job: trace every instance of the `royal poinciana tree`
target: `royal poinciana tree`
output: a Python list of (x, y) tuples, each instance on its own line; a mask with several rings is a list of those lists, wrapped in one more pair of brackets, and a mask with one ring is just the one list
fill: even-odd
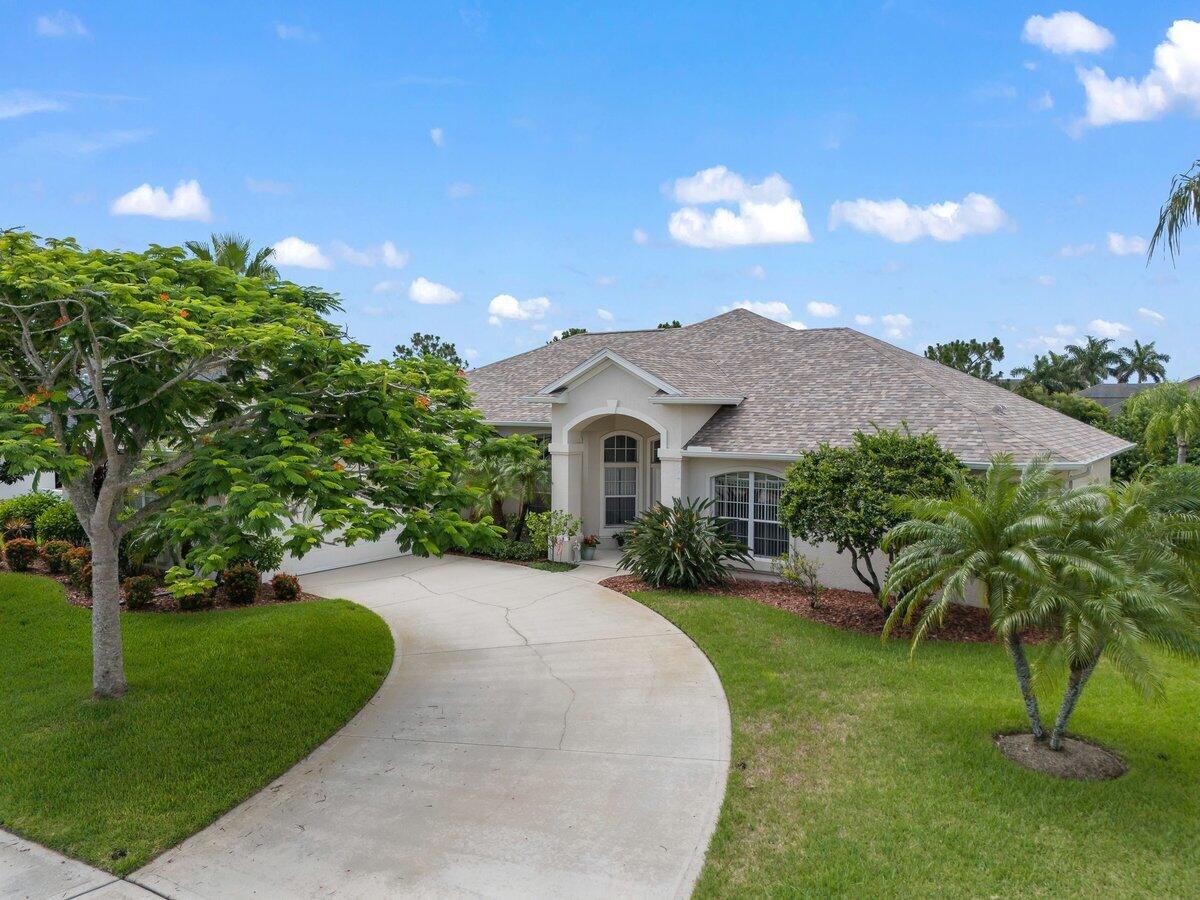
[(496, 538), (489, 519), (469, 524), (458, 515), (473, 500), (463, 483), (467, 447), (487, 438), (460, 371), (438, 360), (368, 361), (364, 350), (318, 314), (332, 298), (286, 283), (245, 277), (174, 248), (153, 247), (142, 253), (83, 251), (73, 241), (39, 240), (25, 232), (0, 233), (0, 455), (13, 472), (57, 471), (92, 548), (94, 694), (115, 697), (126, 691), (119, 618), (118, 547), (123, 537), (147, 526), (185, 550), (186, 569), (175, 572), (176, 580), (202, 582), (244, 553), (249, 541), (275, 534), (298, 556), (325, 542), (372, 540), (398, 528), (400, 542), (421, 554), (487, 543)]

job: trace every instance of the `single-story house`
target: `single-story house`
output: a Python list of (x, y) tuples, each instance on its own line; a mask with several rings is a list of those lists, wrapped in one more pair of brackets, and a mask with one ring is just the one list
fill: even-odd
[[(1156, 386), (1157, 382), (1123, 383), (1103, 382), (1077, 391), (1078, 395), (1094, 400), (1108, 410), (1111, 416), (1115, 417), (1120, 414), (1126, 401), (1131, 397), (1145, 390)], [(1185, 382), (1191, 391), (1200, 388), (1200, 374), (1189, 379)]]
[[(583, 534), (598, 534), (606, 546), (641, 510), (676, 497), (713, 499), (715, 514), (724, 517), (752, 550), (756, 568), (765, 571), (791, 540), (777, 513), (785, 469), (802, 452), (823, 443), (848, 446), (855, 431), (906, 426), (914, 433), (931, 432), (968, 467), (984, 468), (993, 454), (1006, 451), (1021, 463), (1046, 455), (1073, 485), (1109, 480), (1110, 459), (1132, 444), (986, 382), (848, 328), (798, 330), (743, 309), (738, 309), (680, 328), (579, 334), (473, 370), (467, 378), (486, 420), (502, 432), (544, 435), (552, 459), (551, 506), (582, 518)], [(822, 562), (822, 582), (831, 587), (861, 588), (847, 561), (830, 547), (799, 547)]]

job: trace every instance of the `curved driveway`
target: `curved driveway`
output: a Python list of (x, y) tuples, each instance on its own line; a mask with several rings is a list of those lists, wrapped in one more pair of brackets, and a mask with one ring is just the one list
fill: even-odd
[(729, 715), (719, 679), (702, 653), (673, 625), (634, 601), (591, 582), (613, 572), (586, 567), (562, 575), (483, 560), (448, 557), (441, 559), (399, 558), (304, 577), (305, 589), (361, 602), (386, 618), (397, 639), (397, 662), (377, 695), (341, 732), (266, 789), (128, 879), (170, 897), (585, 896), (685, 897), (697, 876), (724, 792), (729, 756)]

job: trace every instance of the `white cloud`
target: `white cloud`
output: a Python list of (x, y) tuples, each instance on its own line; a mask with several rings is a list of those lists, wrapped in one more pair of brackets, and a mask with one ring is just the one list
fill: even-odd
[(874, 323), (874, 316), (863, 314), (856, 314), (854, 317), (854, 321), (861, 326), (868, 326)]
[(960, 202), (949, 201), (922, 207), (913, 206), (900, 199), (881, 201), (862, 199), (835, 202), (830, 209), (829, 223), (831, 230), (844, 223), (860, 231), (878, 234), (893, 242), (906, 243), (926, 236), (941, 242), (959, 241), (963, 236), (995, 232), (1009, 222), (1006, 215), (993, 198), (971, 192)]
[(277, 36), (280, 40), (307, 43), (313, 43), (319, 40), (319, 35), (315, 32), (305, 27), (297, 25), (289, 25), (280, 23), (275, 25), (275, 31)]
[(331, 261), (320, 249), (317, 245), (303, 240), (295, 236), (289, 236), (274, 243), (272, 256), (275, 262), (280, 265), (323, 270), (331, 268)]
[(1074, 326), (1066, 324), (1058, 324), (1054, 326), (1051, 334), (1040, 333), (1023, 341), (1020, 345), (1026, 349), (1049, 349), (1061, 351), (1069, 340), (1076, 336), (1077, 330)]
[(1165, 322), (1165, 316), (1157, 311), (1146, 307), (1140, 307), (1136, 310), (1138, 314), (1155, 324), (1161, 324)]
[(473, 348), (466, 348), (462, 351), (464, 358), (469, 360), (473, 360), (479, 357), (479, 353), (478, 349)]
[(1041, 95), (1030, 102), (1030, 107), (1036, 111), (1048, 111), (1054, 107), (1054, 101), (1050, 91), (1046, 91)]
[(27, 151), (36, 154), (53, 154), (71, 157), (84, 157), (144, 141), (154, 133), (149, 129), (129, 129), (85, 134), (71, 133), (42, 133), (26, 141), (20, 146)]
[(334, 252), (344, 261), (353, 265), (367, 267), (372, 266), (374, 262), (372, 255), (367, 251), (360, 251), (340, 241), (334, 241), (332, 245)]
[(820, 318), (830, 318), (839, 314), (840, 308), (836, 305), (831, 303), (818, 301), (809, 301), (805, 307), (809, 315)]
[(9, 90), (0, 92), (0, 120), (15, 118), (34, 113), (52, 111), (60, 111), (66, 108), (62, 102), (53, 98), (33, 92), (21, 90)]
[(521, 321), (542, 319), (550, 309), (551, 305), (549, 299), (543, 296), (524, 300), (519, 300), (511, 295), (502, 294), (496, 296), (490, 301), (488, 309), (489, 317), (489, 323), (493, 325), (500, 325), (504, 319)]
[(203, 194), (198, 180), (191, 180), (186, 182), (180, 182), (169, 195), (163, 187), (152, 187), (149, 183), (145, 183), (114, 200), (109, 208), (113, 215), (140, 215), (163, 219), (207, 221), (211, 216), (211, 208), (208, 200)]
[(799, 330), (807, 330), (807, 325), (803, 322), (798, 320), (794, 320), (785, 322), (788, 326), (794, 329)]
[(614, 319), (614, 315), (609, 310), (602, 308), (596, 308), (596, 316), (603, 321), (608, 322), (612, 322)]
[(373, 288), (373, 292), (378, 294), (387, 293), (393, 293), (405, 289), (405, 283), (401, 281), (389, 280), (384, 280), (375, 284)]
[(611, 287), (617, 283), (617, 277), (612, 275), (600, 275), (595, 280), (595, 285), (599, 287)]
[(461, 298), (462, 294), (444, 285), (430, 281), (423, 277), (418, 277), (410, 285), (408, 291), (409, 299), (422, 305), (444, 305), (458, 302)]
[(473, 196), (476, 192), (474, 186), (466, 182), (455, 182), (447, 186), (447, 196), (453, 199), (464, 199)]
[(1094, 319), (1088, 324), (1089, 331), (1103, 338), (1118, 339), (1124, 334), (1130, 331), (1129, 326), (1118, 322), (1114, 322), (1101, 319)]
[[(771, 175), (758, 184), (749, 184), (739, 175), (722, 166), (715, 166), (674, 182), (672, 193), (677, 202), (688, 204), (671, 215), (668, 224), (669, 233), (677, 242), (690, 246), (710, 249), (764, 244), (810, 242), (812, 238), (800, 202), (791, 197), (791, 185), (778, 174)], [(701, 205), (736, 201), (738, 210), (720, 206), (710, 212), (697, 208)]]
[(1107, 244), (1109, 252), (1118, 255), (1133, 255), (1146, 253), (1147, 243), (1144, 237), (1108, 232), (1107, 237)]
[(1031, 16), (1024, 24), (1021, 38), (1024, 42), (1037, 45), (1056, 54), (1087, 53), (1097, 53), (1110, 47), (1115, 40), (1111, 32), (1075, 11), (1060, 11), (1048, 17), (1037, 15)]
[(644, 246), (649, 243), (649, 235), (643, 230), (639, 228), (635, 228), (632, 232), (632, 239), (636, 244)]
[(908, 316), (902, 313), (895, 314), (886, 314), (881, 317), (881, 321), (885, 327), (885, 335), (890, 338), (895, 339), (902, 339), (911, 335), (913, 322)]
[(408, 251), (399, 251), (392, 241), (385, 241), (377, 247), (370, 247), (360, 250), (353, 247), (341, 241), (334, 241), (331, 246), (334, 253), (345, 262), (362, 267), (373, 267), (381, 263), (388, 268), (400, 269), (407, 265), (409, 257)]
[(1090, 243), (1086, 243), (1078, 245), (1065, 245), (1059, 249), (1059, 256), (1070, 258), (1079, 257), (1092, 253), (1096, 249), (1094, 244)]
[(441, 148), (445, 146), (445, 136), (443, 128), (439, 127), (430, 128), (429, 135), (431, 140), (435, 146)]
[(409, 258), (409, 252), (398, 250), (394, 244), (390, 241), (384, 241), (380, 248), (381, 261), (385, 267), (396, 269), (404, 268), (408, 264)]
[(1034, 282), (1039, 285), (1044, 286), (1053, 286), (1056, 284), (1056, 280), (1055, 276), (1043, 274), (1035, 277)]
[(1142, 80), (1122, 77), (1110, 78), (1098, 67), (1079, 69), (1077, 74), (1085, 89), (1087, 100), (1085, 122), (1096, 127), (1118, 122), (1146, 121), (1158, 118), (1177, 106), (1186, 106), (1193, 115), (1200, 115), (1200, 22), (1189, 20), (1177, 20), (1168, 28), (1166, 41), (1159, 44), (1154, 51), (1154, 66)]
[(89, 33), (84, 24), (78, 16), (63, 10), (60, 10), (52, 14), (39, 16), (36, 21), (36, 32), (39, 36), (53, 38), (87, 37)]
[(744, 309), (769, 318), (782, 322), (792, 319), (793, 315), (788, 305), (781, 301), (752, 301), (744, 300), (729, 306), (720, 307), (720, 312), (726, 312), (736, 309)]
[(257, 179), (247, 176), (245, 182), (247, 189), (253, 193), (280, 196), (287, 196), (293, 193), (293, 186), (288, 183), (276, 181), (269, 179)]
[(756, 265), (747, 270), (746, 274), (750, 277), (761, 280), (766, 278), (765, 269), (760, 265)]

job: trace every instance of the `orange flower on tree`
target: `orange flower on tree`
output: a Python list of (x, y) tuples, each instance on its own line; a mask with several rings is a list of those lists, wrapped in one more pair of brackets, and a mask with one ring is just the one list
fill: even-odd
[(350, 447), (353, 443), (351, 437), (344, 437), (341, 442), (343, 447)]
[(53, 323), (53, 327), (61, 327), (67, 324), (70, 320), (68, 316), (62, 315), (56, 319)]
[(168, 301), (170, 298), (168, 292), (161, 292), (159, 295), (159, 299), (163, 301)]
[(335, 462), (332, 468), (336, 472), (340, 472), (344, 471), (345, 467), (341, 462)]
[(44, 435), (46, 430), (44, 426), (38, 425), (31, 429), (32, 433), (36, 436), (40, 436)]
[(180, 317), (184, 318), (188, 318), (190, 314), (188, 310), (184, 309), (179, 311)]
[(419, 407), (426, 410), (430, 408), (430, 401), (427, 395), (421, 394), (415, 398), (415, 404)]

